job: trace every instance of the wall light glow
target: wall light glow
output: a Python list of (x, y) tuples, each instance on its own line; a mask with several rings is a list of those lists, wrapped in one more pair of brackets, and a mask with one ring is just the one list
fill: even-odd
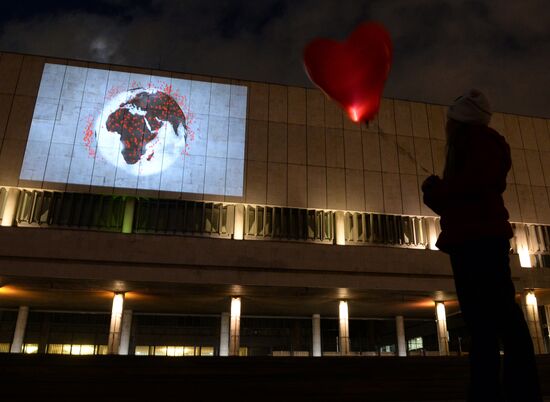
[(437, 320), (447, 321), (446, 320), (446, 315), (445, 306), (443, 302), (436, 302), (436, 308)]
[(531, 291), (526, 294), (526, 298), (525, 298), (527, 306), (537, 306), (537, 299), (534, 292), (532, 291)]
[(118, 314), (122, 314), (123, 307), (124, 301), (124, 294), (122, 293), (116, 293), (113, 298), (112, 309), (112, 315)]
[(240, 317), (241, 313), (241, 301), (240, 297), (233, 297), (231, 301), (231, 316), (234, 317)]
[(339, 316), (341, 320), (348, 320), (349, 316), (348, 305), (347, 301), (340, 301), (339, 306)]
[(524, 248), (526, 249), (519, 249), (518, 252), (521, 267), (526, 268), (532, 268), (531, 256), (530, 255), (528, 249)]

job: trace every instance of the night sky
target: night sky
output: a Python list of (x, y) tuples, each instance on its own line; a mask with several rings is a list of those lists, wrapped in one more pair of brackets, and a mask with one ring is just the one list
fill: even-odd
[(310, 86), (302, 65), (302, 49), (314, 37), (344, 38), (362, 21), (375, 20), (384, 24), (391, 33), (394, 43), (394, 62), (384, 96), (389, 97), (447, 104), (467, 88), (475, 87), (487, 92), (495, 111), (550, 117), (550, 5), (548, 0), (496, 0), (474, 1), (446, 0), (386, 0), (364, 1), (338, 0), (268, 0), (130, 1), (124, 0), (68, 1), (3, 2), (0, 20), (0, 50), (155, 68), (193, 73), (304, 86)]

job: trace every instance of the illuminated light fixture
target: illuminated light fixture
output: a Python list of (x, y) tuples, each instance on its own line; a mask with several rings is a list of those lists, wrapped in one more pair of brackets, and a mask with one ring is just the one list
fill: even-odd
[(336, 244), (339, 245), (345, 245), (345, 216), (343, 211), (337, 211), (335, 214), (335, 230)]
[(113, 298), (112, 309), (112, 315), (117, 315), (122, 314), (123, 307), (124, 301), (124, 293), (115, 293), (115, 294)]
[(518, 253), (520, 261), (520, 266), (523, 268), (532, 268), (531, 256), (530, 255), (528, 249), (524, 248), (518, 250)]
[(18, 199), (19, 195), (21, 191), (16, 188), (10, 188), (8, 191), (8, 195), (5, 203), (1, 221), (0, 226), (8, 227), (13, 225), (17, 209)]
[(348, 320), (349, 316), (348, 305), (347, 301), (343, 301), (342, 299), (339, 304), (339, 318), (342, 320)]
[(238, 203), (235, 207), (235, 217), (234, 226), (233, 239), (238, 240), (243, 240), (244, 230), (244, 206), (239, 204)]
[(442, 321), (446, 321), (446, 314), (444, 302), (436, 302), (436, 310), (437, 320)]
[(526, 298), (525, 298), (527, 306), (537, 306), (537, 299), (535, 295), (534, 291), (530, 291), (526, 294)]
[(233, 297), (231, 301), (231, 317), (240, 317), (241, 313), (241, 301), (240, 297)]

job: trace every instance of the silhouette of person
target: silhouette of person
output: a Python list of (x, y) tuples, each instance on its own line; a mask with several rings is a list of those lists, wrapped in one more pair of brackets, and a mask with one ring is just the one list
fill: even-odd
[[(502, 196), (506, 186), (506, 176), (511, 167), (510, 149), (504, 138), (497, 132), (488, 126), (491, 116), (490, 106), (486, 97), (479, 90), (471, 90), (457, 98), (447, 111), (447, 152), (443, 178), (433, 175), (427, 178), (422, 185), (424, 203), (441, 217), (441, 233), (436, 244), (439, 249), (449, 254), (454, 276), (456, 290), (462, 314), (471, 337), (470, 360), (470, 385), (468, 401), (493, 401), (542, 402), (532, 341), (521, 309), (515, 300), (515, 292), (509, 264), (510, 240), (513, 234)], [(500, 341), (504, 350), (504, 366), (503, 379), (500, 374)]]

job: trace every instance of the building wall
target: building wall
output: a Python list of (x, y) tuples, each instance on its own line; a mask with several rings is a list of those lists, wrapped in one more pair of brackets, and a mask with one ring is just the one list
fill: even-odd
[[(318, 90), (254, 82), (247, 82), (151, 70), (6, 53), (1, 53), (0, 59), (0, 186), (26, 186), (18, 180), (44, 62), (136, 72), (215, 82), (245, 85), (249, 88), (245, 172), (245, 192), (243, 197), (225, 197), (203, 194), (162, 193), (138, 190), (137, 195), (250, 203), (309, 208), (354, 210), (395, 214), (432, 216), (433, 212), (423, 205), (419, 188), (424, 178), (433, 172), (441, 175), (445, 154), (445, 106), (384, 98), (377, 118), (368, 125), (354, 124), (344, 116), (338, 107)], [(508, 188), (504, 195), (512, 221), (550, 224), (550, 120), (495, 112), (491, 125), (506, 137), (512, 149), (513, 167), (508, 177)], [(47, 183), (39, 187), (58, 190), (86, 192), (125, 193), (119, 189)]]

